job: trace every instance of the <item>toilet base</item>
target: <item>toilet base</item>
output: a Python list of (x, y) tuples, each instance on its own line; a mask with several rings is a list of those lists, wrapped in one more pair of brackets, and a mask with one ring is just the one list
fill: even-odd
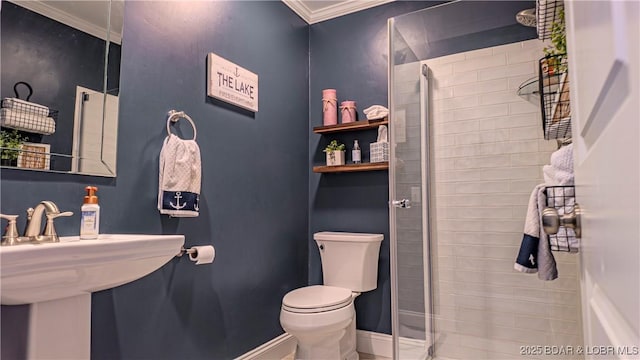
[(359, 355), (356, 350), (356, 335), (355, 318), (345, 329), (334, 336), (322, 339), (320, 342), (310, 342), (305, 338), (297, 338), (298, 342), (295, 355), (296, 360), (336, 359), (345, 360), (359, 360)]

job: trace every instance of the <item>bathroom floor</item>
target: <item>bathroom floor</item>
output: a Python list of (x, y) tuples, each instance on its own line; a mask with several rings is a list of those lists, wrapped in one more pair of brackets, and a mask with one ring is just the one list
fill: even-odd
[[(363, 353), (359, 353), (360, 360), (391, 360), (391, 358), (385, 357), (377, 356), (370, 354)], [(292, 360), (296, 359), (294, 357), (295, 353), (290, 354), (281, 360)]]

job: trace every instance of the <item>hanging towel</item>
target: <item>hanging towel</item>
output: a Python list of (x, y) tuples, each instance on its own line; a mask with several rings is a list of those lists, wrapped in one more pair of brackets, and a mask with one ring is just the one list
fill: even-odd
[(54, 134), (56, 129), (56, 124), (53, 118), (40, 115), (33, 113), (28, 113), (7, 108), (2, 108), (0, 111), (0, 126), (28, 132), (46, 135)]
[(523, 239), (521, 245), (514, 267), (515, 270), (527, 273), (538, 273), (538, 278), (542, 280), (553, 280), (557, 278), (558, 274), (555, 259), (552, 253), (541, 223), (541, 210), (545, 207), (546, 199), (545, 192), (546, 184), (539, 184), (533, 190), (529, 201), (525, 223)]
[(199, 197), (201, 186), (201, 160), (199, 148), (195, 140), (184, 140), (171, 133), (164, 141), (159, 160), (159, 180), (158, 209), (161, 214), (166, 214), (175, 217), (197, 217), (199, 213)]
[(379, 119), (386, 117), (389, 113), (389, 110), (385, 107), (381, 105), (374, 105), (364, 110), (363, 111), (363, 112), (366, 116), (368, 120)]

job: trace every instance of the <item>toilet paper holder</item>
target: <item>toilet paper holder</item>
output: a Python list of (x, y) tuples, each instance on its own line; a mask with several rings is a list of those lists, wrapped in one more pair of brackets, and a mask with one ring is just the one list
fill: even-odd
[(180, 257), (186, 254), (194, 254), (194, 256), (197, 256), (197, 249), (193, 248), (187, 248), (181, 247), (180, 252), (174, 256), (179, 257)]
[(210, 264), (214, 261), (215, 257), (215, 248), (211, 245), (203, 245), (199, 246), (194, 246), (190, 248), (185, 248), (182, 246), (179, 253), (174, 256), (181, 257), (186, 254), (187, 254), (190, 261), (195, 262), (195, 265)]

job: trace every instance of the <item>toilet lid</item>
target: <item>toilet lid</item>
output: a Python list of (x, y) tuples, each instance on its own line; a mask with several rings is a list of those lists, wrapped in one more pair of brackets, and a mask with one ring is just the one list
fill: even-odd
[(283, 308), (295, 312), (316, 312), (334, 310), (349, 305), (352, 301), (352, 294), (351, 290), (343, 288), (329, 286), (315, 285), (294, 290), (286, 294), (283, 299)]

